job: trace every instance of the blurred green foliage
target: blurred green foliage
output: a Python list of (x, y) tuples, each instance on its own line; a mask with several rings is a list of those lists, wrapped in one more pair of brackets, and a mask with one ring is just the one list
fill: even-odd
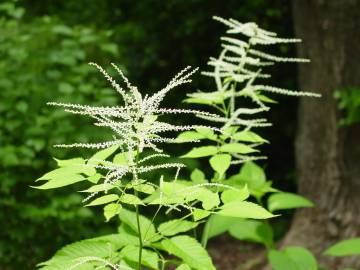
[(68, 117), (65, 113), (53, 110), (45, 105), (47, 101), (60, 100), (66, 101), (68, 96), (77, 103), (90, 103), (114, 104), (116, 99), (112, 90), (107, 88), (105, 83), (97, 78), (97, 72), (86, 64), (90, 60), (112, 59), (118, 56), (117, 45), (110, 41), (111, 31), (96, 30), (83, 26), (67, 26), (50, 17), (40, 17), (28, 22), (23, 22), (24, 9), (15, 7), (13, 3), (0, 4), (1, 13), (0, 26), (2, 33), (0, 39), (0, 67), (1, 71), (0, 84), (0, 140), (1, 144), (0, 151), (0, 212), (1, 228), (0, 257), (1, 265), (10, 265), (16, 269), (31, 269), (36, 261), (50, 255), (53, 248), (62, 244), (68, 239), (77, 238), (83, 235), (94, 234), (96, 222), (94, 214), (87, 209), (78, 207), (81, 202), (80, 195), (65, 196), (65, 192), (42, 193), (29, 187), (32, 181), (53, 163), (48, 157), (52, 155), (62, 157), (50, 145), (66, 141), (86, 141), (93, 137), (91, 131), (80, 127), (83, 122)]
[[(46, 101), (69, 101), (73, 103), (110, 105), (118, 102), (115, 94), (94, 68), (87, 65), (91, 60), (106, 67), (113, 61), (127, 68), (130, 79), (147, 92), (154, 91), (186, 65), (205, 67), (209, 56), (216, 55), (220, 45), (218, 39), (224, 28), (210, 20), (213, 15), (236, 18), (242, 21), (255, 21), (265, 28), (269, 28), (284, 36), (292, 36), (291, 27), (290, 5), (280, 0), (269, 1), (261, 0), (229, 0), (225, 3), (220, 1), (192, 0), (187, 2), (176, 0), (167, 1), (149, 0), (140, 1), (120, 0), (34, 1), (30, 0), (16, 1), (4, 0), (0, 5), (0, 114), (0, 226), (0, 269), (34, 269), (35, 264), (46, 259), (64, 244), (88, 237), (101, 235), (101, 230), (111, 230), (111, 223), (106, 228), (96, 214), (80, 206), (82, 197), (65, 189), (60, 191), (44, 192), (29, 188), (34, 180), (56, 164), (49, 156), (61, 158), (70, 157), (72, 153), (51, 148), (53, 144), (78, 141), (85, 142), (109, 135), (93, 131), (78, 117), (72, 117), (64, 112), (47, 107)], [(276, 140), (284, 147), (292, 148), (292, 138), (294, 130), (294, 121), (289, 121), (289, 108), (296, 108), (280, 101), (270, 120), (276, 124), (284, 123), (266, 136), (275, 143), (266, 150), (268, 155), (276, 153), (269, 165), (269, 177), (278, 177), (277, 169), (283, 171), (284, 166), (292, 168), (292, 151), (278, 153)], [(185, 97), (186, 91), (193, 92), (196, 88), (204, 89), (213, 83), (199, 76), (194, 78), (194, 85), (185, 89), (183, 93), (173, 92), (169, 97), (169, 107)], [(285, 66), (276, 71), (273, 80), (281, 87), (294, 88), (295, 81), (283, 78), (294, 78), (295, 69)], [(281, 49), (286, 54), (289, 48), (285, 47)]]
[(338, 108), (343, 111), (343, 113), (342, 117), (339, 122), (339, 125), (343, 127), (351, 125), (360, 122), (360, 88), (358, 87), (348, 87), (341, 90), (340, 90), (334, 92), (334, 96), (338, 101)]

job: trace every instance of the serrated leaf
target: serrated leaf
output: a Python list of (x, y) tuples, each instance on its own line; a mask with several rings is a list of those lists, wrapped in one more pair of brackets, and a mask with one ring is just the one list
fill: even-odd
[(103, 191), (107, 191), (112, 189), (116, 187), (115, 186), (111, 184), (107, 183), (104, 183), (100, 184), (92, 186), (89, 188), (85, 190), (79, 192), (85, 192), (90, 193)]
[(317, 270), (318, 268), (317, 263), (315, 258), (307, 249), (300, 247), (287, 247), (284, 251), (270, 250), (268, 256), (270, 263), (274, 270), (304, 270), (302, 269), (311, 270)]
[(97, 184), (99, 180), (103, 177), (102, 175), (97, 173), (98, 174), (93, 175), (88, 177), (87, 180), (95, 184)]
[(207, 183), (207, 181), (205, 177), (205, 174), (200, 170), (196, 168), (191, 174), (190, 177), (191, 181), (198, 184), (205, 183)]
[(73, 184), (87, 179), (83, 176), (79, 174), (62, 174), (64, 175), (55, 176), (44, 184), (40, 186), (32, 186), (33, 188), (42, 189), (50, 189), (57, 188)]
[(106, 219), (106, 223), (107, 222), (113, 217), (119, 213), (122, 207), (120, 204), (114, 203), (110, 203), (105, 206), (103, 210), (104, 210), (104, 215)]
[(202, 219), (210, 215), (211, 213), (211, 212), (206, 210), (200, 209), (194, 209), (193, 213), (194, 221), (197, 221)]
[(109, 194), (100, 197), (94, 200), (90, 203), (85, 206), (93, 206), (105, 204), (115, 201), (119, 199), (119, 196), (115, 194)]
[(89, 169), (95, 170), (96, 173), (96, 171), (94, 168), (84, 165), (80, 165), (76, 166), (70, 166), (58, 168), (49, 172), (45, 174), (41, 177), (36, 180), (36, 181), (45, 180), (59, 179), (63, 177), (66, 177), (70, 175), (74, 175), (84, 173), (85, 175), (85, 172), (89, 173)]
[[(154, 269), (158, 269), (158, 263), (159, 259), (157, 254), (154, 252), (146, 249), (142, 249), (142, 253), (141, 264), (151, 268)], [(119, 252), (125, 258), (132, 262), (138, 263), (139, 255), (139, 247), (130, 245), (125, 247)]]
[(341, 241), (330, 247), (324, 252), (324, 255), (335, 256), (345, 256), (360, 255), (360, 238), (352, 238), (354, 239), (349, 239)]
[(206, 137), (203, 135), (195, 131), (186, 131), (179, 134), (174, 142), (177, 143), (187, 142), (189, 141), (205, 139)]
[(173, 219), (173, 220), (166, 222), (163, 223), (159, 225), (158, 230), (162, 235), (166, 236), (170, 236), (175, 235), (179, 233), (188, 231), (194, 228), (198, 225), (198, 223), (185, 220), (177, 219)]
[(188, 95), (190, 97), (186, 99), (183, 101), (187, 103), (208, 104), (218, 104), (223, 102), (225, 98), (225, 92), (213, 91), (215, 92), (202, 92), (192, 93)]
[(264, 95), (258, 94), (257, 94), (257, 96), (261, 101), (269, 103), (273, 103), (275, 104), (279, 102)]
[(210, 257), (207, 252), (196, 239), (184, 235), (182, 236), (176, 236), (169, 239), (166, 239), (161, 242), (162, 245), (166, 251), (180, 258), (187, 264), (191, 267), (198, 270), (216, 270), (212, 262)]
[(217, 147), (213, 146), (201, 146), (203, 147), (198, 147), (194, 148), (186, 154), (180, 157), (185, 158), (196, 158), (208, 156), (214, 155), (218, 152)]
[(249, 196), (250, 194), (248, 189), (246, 185), (245, 187), (240, 190), (236, 190), (230, 189), (223, 191), (221, 195), (221, 199), (224, 204), (233, 201), (242, 201), (246, 200)]
[(216, 135), (215, 135), (213, 130), (211, 128), (207, 127), (198, 127), (197, 129), (196, 127), (196, 132), (201, 135), (205, 137), (206, 138), (211, 139), (213, 139), (211, 140), (216, 139)]
[(226, 144), (220, 147), (220, 151), (222, 152), (233, 153), (246, 154), (256, 152), (258, 152), (259, 151), (250, 147), (245, 144), (237, 143), (228, 143), (230, 144)]
[(268, 207), (271, 212), (278, 210), (289, 209), (307, 207), (313, 207), (314, 205), (311, 201), (301, 196), (296, 194), (290, 193), (280, 192), (282, 193), (276, 193), (271, 195), (268, 199)]
[(128, 160), (127, 158), (128, 152), (121, 152), (123, 153), (116, 154), (113, 159), (113, 163), (117, 165), (121, 165), (125, 166), (128, 165)]
[(55, 161), (56, 161), (58, 166), (60, 167), (64, 167), (76, 165), (85, 165), (85, 160), (83, 158), (79, 157), (80, 158), (75, 158), (63, 160), (57, 159), (55, 157)]
[(198, 200), (202, 202), (202, 206), (205, 210), (209, 210), (213, 208), (218, 206), (220, 203), (218, 193), (212, 192), (212, 191), (205, 188), (194, 187), (194, 188), (190, 190), (185, 194), (186, 196), (186, 200), (189, 201)]
[(219, 235), (224, 233), (230, 228), (232, 224), (238, 220), (238, 218), (224, 216), (218, 215), (211, 215), (211, 216), (208, 220), (205, 226), (208, 226), (208, 239)]
[(242, 201), (232, 201), (234, 202), (227, 203), (220, 207), (220, 211), (216, 212), (216, 214), (225, 216), (234, 217), (244, 218), (261, 219), (265, 219), (275, 217), (275, 215), (274, 215), (261, 206), (254, 203)]
[(151, 193), (155, 192), (155, 188), (152, 186), (148, 184), (140, 184), (136, 185), (133, 185), (133, 188), (138, 191), (144, 193), (149, 194), (153, 194)]
[(87, 163), (89, 164), (96, 165), (102, 163), (100, 162), (105, 160), (117, 150), (119, 146), (117, 145), (115, 145), (108, 148), (101, 150), (96, 153), (89, 159)]
[(267, 192), (271, 191), (271, 182), (267, 182), (265, 174), (263, 169), (255, 163), (250, 161), (245, 163), (241, 168), (240, 173), (232, 176), (229, 179), (229, 185), (247, 185), (249, 189), (250, 193), (258, 198)]
[(220, 177), (225, 173), (230, 166), (231, 162), (231, 155), (227, 154), (218, 154), (212, 157), (211, 157), (209, 161), (211, 166), (214, 170), (220, 174)]
[(191, 270), (191, 269), (188, 265), (184, 264), (182, 264), (178, 266), (175, 270)]
[(280, 251), (276, 250), (270, 250), (268, 254), (268, 259), (273, 270), (300, 270), (292, 260), (287, 255)]
[(229, 227), (229, 234), (235, 238), (241, 240), (245, 240), (265, 244), (269, 248), (273, 246), (273, 232), (271, 226), (266, 223), (262, 221), (246, 219), (235, 219)]
[(135, 196), (131, 194), (124, 194), (120, 197), (120, 201), (127, 204), (136, 205), (144, 205), (144, 202), (143, 204), (142, 200)]
[[(156, 233), (155, 227), (154, 226), (150, 220), (145, 217), (141, 215), (140, 214), (139, 220), (140, 218), (140, 229), (143, 239), (144, 243), (147, 242), (152, 242), (156, 241), (160, 238)], [(120, 220), (130, 227), (133, 232), (138, 233), (137, 219), (135, 213), (124, 208), (122, 208), (119, 214)]]
[(41, 266), (45, 266), (40, 269), (67, 269), (74, 265), (74, 260), (78, 258), (92, 256), (96, 255), (97, 257), (104, 258), (108, 257), (111, 253), (115, 251), (113, 245), (109, 244), (105, 241), (97, 241), (92, 239), (88, 239), (70, 244), (62, 248), (58, 251), (56, 253), (51, 259), (38, 265)]
[(250, 131), (242, 131), (235, 133), (232, 137), (236, 140), (241, 141), (257, 143), (268, 143), (268, 141), (263, 138), (255, 133)]

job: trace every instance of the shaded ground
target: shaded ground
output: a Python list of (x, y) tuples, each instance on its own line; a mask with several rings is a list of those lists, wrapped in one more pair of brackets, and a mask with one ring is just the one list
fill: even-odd
[(207, 249), (213, 259), (215, 265), (218, 270), (261, 270), (266, 264), (266, 256), (265, 249), (261, 246), (249, 243), (241, 242), (230, 237), (226, 235), (215, 238), (209, 241)]

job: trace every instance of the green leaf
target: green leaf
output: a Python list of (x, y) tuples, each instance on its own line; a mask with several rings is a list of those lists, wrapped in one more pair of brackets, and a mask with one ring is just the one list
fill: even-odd
[(208, 139), (212, 140), (216, 140), (217, 136), (215, 135), (213, 130), (211, 128), (207, 127), (198, 127), (197, 129), (196, 127), (196, 132)]
[(212, 168), (222, 176), (230, 166), (231, 162), (231, 155), (225, 154), (218, 154), (212, 157), (211, 157), (209, 161)]
[(212, 262), (210, 257), (207, 252), (196, 239), (183, 235), (185, 236), (176, 236), (169, 239), (166, 239), (161, 242), (162, 245), (166, 251), (180, 258), (187, 264), (192, 268), (199, 270), (216, 270)]
[(194, 221), (197, 221), (202, 219), (210, 215), (211, 213), (211, 212), (206, 210), (200, 209), (194, 209), (193, 213)]
[(85, 190), (79, 192), (84, 192), (91, 193), (96, 192), (107, 191), (112, 189), (116, 187), (115, 186), (109, 183), (104, 183), (100, 184), (94, 185), (89, 188)]
[(95, 184), (97, 184), (99, 180), (103, 177), (101, 174), (97, 173), (96, 174), (88, 177), (87, 180)]
[(257, 95), (257, 96), (261, 101), (269, 103), (276, 103), (274, 104), (278, 103), (277, 101), (270, 98), (264, 95), (258, 94)]
[(110, 246), (106, 241), (97, 241), (90, 239), (81, 241), (71, 244), (67, 245), (56, 252), (56, 254), (49, 260), (38, 265), (44, 266), (48, 266), (43, 269), (67, 269), (71, 267), (71, 266), (75, 264), (74, 260), (78, 258), (92, 256), (96, 255), (97, 257), (104, 258), (108, 257), (111, 253), (115, 251), (114, 247), (110, 242)]
[(249, 196), (250, 194), (248, 189), (246, 185), (245, 187), (240, 190), (235, 190), (231, 189), (223, 191), (221, 195), (221, 199), (224, 204), (228, 203), (232, 201), (242, 201), (246, 200)]
[(170, 236), (175, 235), (179, 233), (188, 231), (194, 228), (198, 225), (198, 223), (185, 220), (177, 219), (173, 219), (173, 220), (166, 222), (163, 223), (159, 225), (158, 230), (162, 235), (166, 236)]
[(117, 145), (115, 145), (97, 152), (89, 159), (87, 163), (89, 164), (96, 165), (100, 164), (101, 162), (105, 160), (117, 150), (119, 146)]
[(218, 215), (211, 215), (211, 216), (208, 220), (205, 226), (209, 227), (208, 228), (208, 239), (217, 236), (226, 232), (238, 219), (238, 218), (224, 216)]
[(220, 211), (216, 212), (216, 214), (226, 216), (244, 218), (261, 219), (265, 219), (275, 217), (275, 215), (274, 215), (269, 212), (264, 208), (254, 203), (242, 201), (232, 201), (234, 202), (227, 203), (220, 207)]
[(276, 193), (271, 195), (268, 200), (268, 207), (271, 212), (278, 210), (287, 209), (299, 208), (304, 207), (313, 207), (314, 205), (311, 201), (299, 195), (291, 193), (287, 193), (284, 192), (280, 193)]
[(188, 94), (189, 98), (188, 98), (183, 101), (187, 103), (206, 104), (219, 104), (223, 102), (225, 98), (225, 92), (213, 91), (215, 92), (200, 92)]
[(84, 174), (89, 175), (89, 173), (95, 172), (96, 174), (96, 170), (92, 167), (84, 165), (80, 165), (76, 166), (75, 165), (73, 166), (61, 167), (57, 169), (51, 171), (45, 174), (41, 177), (36, 180), (36, 181), (43, 180), (55, 180), (53, 179), (61, 180), (61, 178), (64, 178), (70, 175), (74, 175), (84, 173)]
[(90, 203), (85, 206), (94, 206), (98, 205), (107, 204), (107, 203), (115, 201), (119, 199), (119, 196), (115, 194), (109, 194), (100, 197), (94, 200)]
[(205, 210), (209, 210), (219, 205), (220, 203), (218, 193), (213, 192), (210, 190), (205, 188), (201, 188), (197, 188), (189, 189), (188, 194), (187, 192), (186, 197), (187, 201), (198, 200), (202, 202), (202, 206)]
[(245, 240), (265, 244), (269, 248), (273, 246), (273, 232), (271, 226), (266, 223), (262, 221), (246, 219), (237, 219), (233, 221), (229, 228), (229, 232), (231, 236), (240, 240)]
[(155, 192), (155, 188), (152, 186), (148, 184), (140, 184), (136, 185), (133, 185), (134, 190), (136, 190), (140, 192), (148, 194), (153, 194), (151, 193)]
[(259, 198), (267, 192), (275, 192), (271, 187), (271, 181), (266, 181), (266, 177), (263, 169), (255, 163), (250, 161), (245, 163), (241, 168), (240, 173), (230, 177), (226, 184), (238, 186), (242, 186), (247, 185), (251, 194)]
[[(140, 229), (143, 239), (144, 243), (157, 241), (160, 237), (156, 234), (156, 231), (154, 226), (150, 220), (145, 217), (141, 215), (140, 214), (139, 220), (140, 218)], [(134, 232), (138, 234), (138, 230), (136, 214), (135, 213), (124, 208), (122, 208), (119, 214), (120, 220), (130, 227)]]
[(235, 133), (233, 136), (232, 136), (235, 140), (248, 142), (259, 143), (268, 143), (268, 141), (263, 138), (255, 133), (250, 131), (243, 131)]
[(116, 154), (113, 159), (113, 163), (117, 165), (121, 165), (126, 166), (128, 165), (128, 152), (121, 152), (123, 153)]
[(136, 205), (144, 205), (144, 202), (143, 204), (142, 200), (135, 196), (131, 194), (125, 194), (120, 197), (120, 201), (127, 204)]
[[(144, 265), (153, 269), (158, 269), (158, 263), (159, 259), (157, 254), (154, 252), (146, 249), (142, 249), (142, 253), (141, 264)], [(138, 263), (139, 255), (139, 247), (130, 245), (128, 245), (121, 250), (120, 253), (122, 256), (132, 262)]]
[(287, 255), (280, 251), (274, 250), (270, 250), (268, 254), (268, 259), (273, 270), (300, 270), (292, 260)]
[(82, 158), (75, 158), (63, 160), (57, 159), (55, 157), (55, 161), (56, 161), (58, 166), (60, 167), (64, 167), (76, 165), (85, 165), (85, 160)]
[(114, 203), (110, 203), (105, 206), (103, 210), (104, 210), (104, 215), (106, 219), (106, 223), (107, 222), (113, 217), (119, 213), (122, 207), (120, 204)]
[(194, 148), (186, 154), (181, 157), (183, 158), (196, 158), (208, 156), (215, 155), (218, 151), (216, 147), (214, 146), (204, 146), (200, 147)]
[(287, 247), (284, 251), (270, 250), (268, 256), (270, 263), (274, 270), (317, 270), (318, 268), (317, 263), (315, 258), (307, 249), (300, 247)]
[(256, 152), (258, 152), (258, 150), (256, 150), (250, 147), (245, 144), (237, 143), (228, 143), (230, 144), (226, 144), (220, 147), (220, 151), (224, 152), (233, 153), (246, 154)]
[(330, 247), (324, 252), (325, 255), (334, 256), (345, 256), (360, 255), (360, 238), (352, 238), (354, 239), (349, 239), (341, 241)]
[(195, 131), (186, 131), (179, 134), (174, 142), (177, 143), (187, 142), (197, 140), (205, 139), (206, 137), (203, 135)]
[(207, 183), (207, 181), (204, 173), (200, 170), (196, 168), (191, 174), (190, 178), (192, 181), (193, 182), (199, 184), (203, 183)]
[(83, 176), (79, 174), (60, 174), (62, 175), (53, 176), (53, 178), (44, 184), (40, 186), (32, 186), (33, 188), (42, 189), (50, 189), (57, 188), (73, 184), (87, 179)]
[(266, 181), (266, 177), (263, 169), (255, 163), (250, 161), (251, 162), (246, 162), (242, 167), (240, 171), (240, 174), (241, 178), (246, 179), (246, 182), (251, 183), (253, 187), (258, 187), (263, 185)]
[(175, 270), (191, 270), (191, 268), (186, 264), (182, 264), (178, 266)]

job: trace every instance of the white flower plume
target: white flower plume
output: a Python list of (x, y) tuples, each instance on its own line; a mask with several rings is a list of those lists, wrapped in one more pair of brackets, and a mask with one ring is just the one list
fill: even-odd
[[(213, 116), (201, 114), (196, 115), (200, 118), (220, 124), (222, 124), (222, 131), (232, 126), (240, 129), (249, 130), (255, 127), (266, 127), (271, 125), (266, 119), (253, 116), (257, 114), (270, 110), (267, 104), (275, 101), (267, 97), (268, 93), (296, 96), (320, 97), (316, 93), (297, 91), (272, 86), (263, 84), (263, 80), (271, 77), (271, 75), (263, 72), (264, 67), (273, 65), (278, 62), (309, 62), (309, 59), (283, 57), (262, 52), (262, 48), (266, 46), (280, 44), (301, 42), (300, 39), (279, 38), (276, 33), (262, 29), (255, 23), (242, 23), (233, 19), (225, 19), (215, 16), (214, 19), (227, 26), (226, 36), (221, 37), (222, 45), (222, 50), (218, 57), (210, 57), (208, 65), (213, 70), (202, 72), (203, 75), (214, 78), (216, 90), (209, 92), (198, 92), (189, 94), (186, 102), (209, 105), (221, 112), (222, 116)], [(254, 102), (252, 108), (236, 107), (239, 105), (243, 106), (244, 97), (250, 99)], [(245, 162), (249, 157), (234, 155), (232, 157), (240, 159), (233, 164)], [(257, 83), (258, 78), (262, 80), (262, 83)], [(253, 159), (257, 157), (250, 157)]]
[[(119, 154), (123, 154), (126, 161), (123, 165), (103, 160), (98, 160), (94, 163), (88, 162), (87, 165), (97, 169), (106, 171), (103, 181), (104, 187), (111, 186), (115, 186), (126, 189), (126, 183), (121, 180), (127, 175), (131, 175), (134, 182), (139, 180), (139, 174), (155, 170), (176, 168), (176, 172), (175, 179), (180, 168), (184, 167), (183, 163), (168, 162), (154, 163), (152, 159), (161, 157), (164, 158), (168, 157), (159, 146), (160, 143), (179, 141), (176, 137), (171, 137), (172, 133), (187, 130), (191, 130), (206, 126), (196, 125), (175, 125), (160, 120), (162, 115), (169, 114), (188, 114), (201, 115), (205, 117), (218, 117), (217, 115), (198, 110), (166, 108), (160, 106), (167, 93), (176, 87), (191, 82), (190, 77), (198, 70), (187, 67), (180, 72), (162, 89), (149, 96), (143, 96), (135, 85), (134, 87), (116, 65), (112, 64), (115, 69), (123, 80), (124, 87), (120, 86), (102, 67), (95, 63), (90, 63), (90, 65), (95, 66), (103, 75), (106, 79), (119, 94), (122, 100), (123, 104), (116, 106), (111, 106), (105, 107), (66, 103), (50, 102), (47, 105), (62, 107), (66, 111), (75, 114), (91, 117), (94, 121), (94, 125), (109, 128), (113, 133), (113, 140), (94, 143), (75, 143), (54, 145), (57, 147), (65, 147), (70, 148), (75, 147), (101, 149), (112, 147), (116, 147), (121, 150)], [(89, 200), (100, 192), (96, 191), (91, 193), (84, 201)], [(150, 151), (143, 152), (147, 147)], [(102, 190), (106, 193), (108, 189)], [(216, 128), (208, 127), (212, 129), (217, 130)], [(149, 185), (154, 185), (150, 181)]]
[(124, 104), (122, 106), (102, 107), (98, 107), (86, 105), (49, 102), (48, 105), (63, 107), (66, 111), (71, 113), (90, 116), (95, 120), (94, 125), (108, 127), (113, 131), (115, 139), (111, 141), (96, 143), (81, 143), (65, 144), (55, 145), (60, 147), (106, 148), (115, 145), (120, 145), (122, 149), (128, 150), (132, 150), (139, 144), (138, 152), (142, 152), (144, 148), (150, 148), (158, 152), (163, 152), (156, 144), (160, 142), (170, 142), (176, 138), (164, 138), (158, 134), (173, 131), (191, 130), (200, 126), (189, 125), (183, 126), (179, 126), (163, 122), (157, 119), (164, 114), (192, 114), (201, 115), (209, 117), (216, 117), (217, 115), (197, 110), (187, 110), (167, 108), (160, 108), (160, 104), (170, 90), (178, 86), (191, 82), (190, 76), (198, 70), (188, 67), (179, 72), (164, 88), (150, 96), (143, 97), (136, 87), (131, 84), (118, 67), (114, 64), (111, 64), (121, 76), (126, 86), (126, 90), (119, 85), (102, 67), (95, 63), (89, 63), (98, 69), (111, 84), (114, 89), (121, 95)]

